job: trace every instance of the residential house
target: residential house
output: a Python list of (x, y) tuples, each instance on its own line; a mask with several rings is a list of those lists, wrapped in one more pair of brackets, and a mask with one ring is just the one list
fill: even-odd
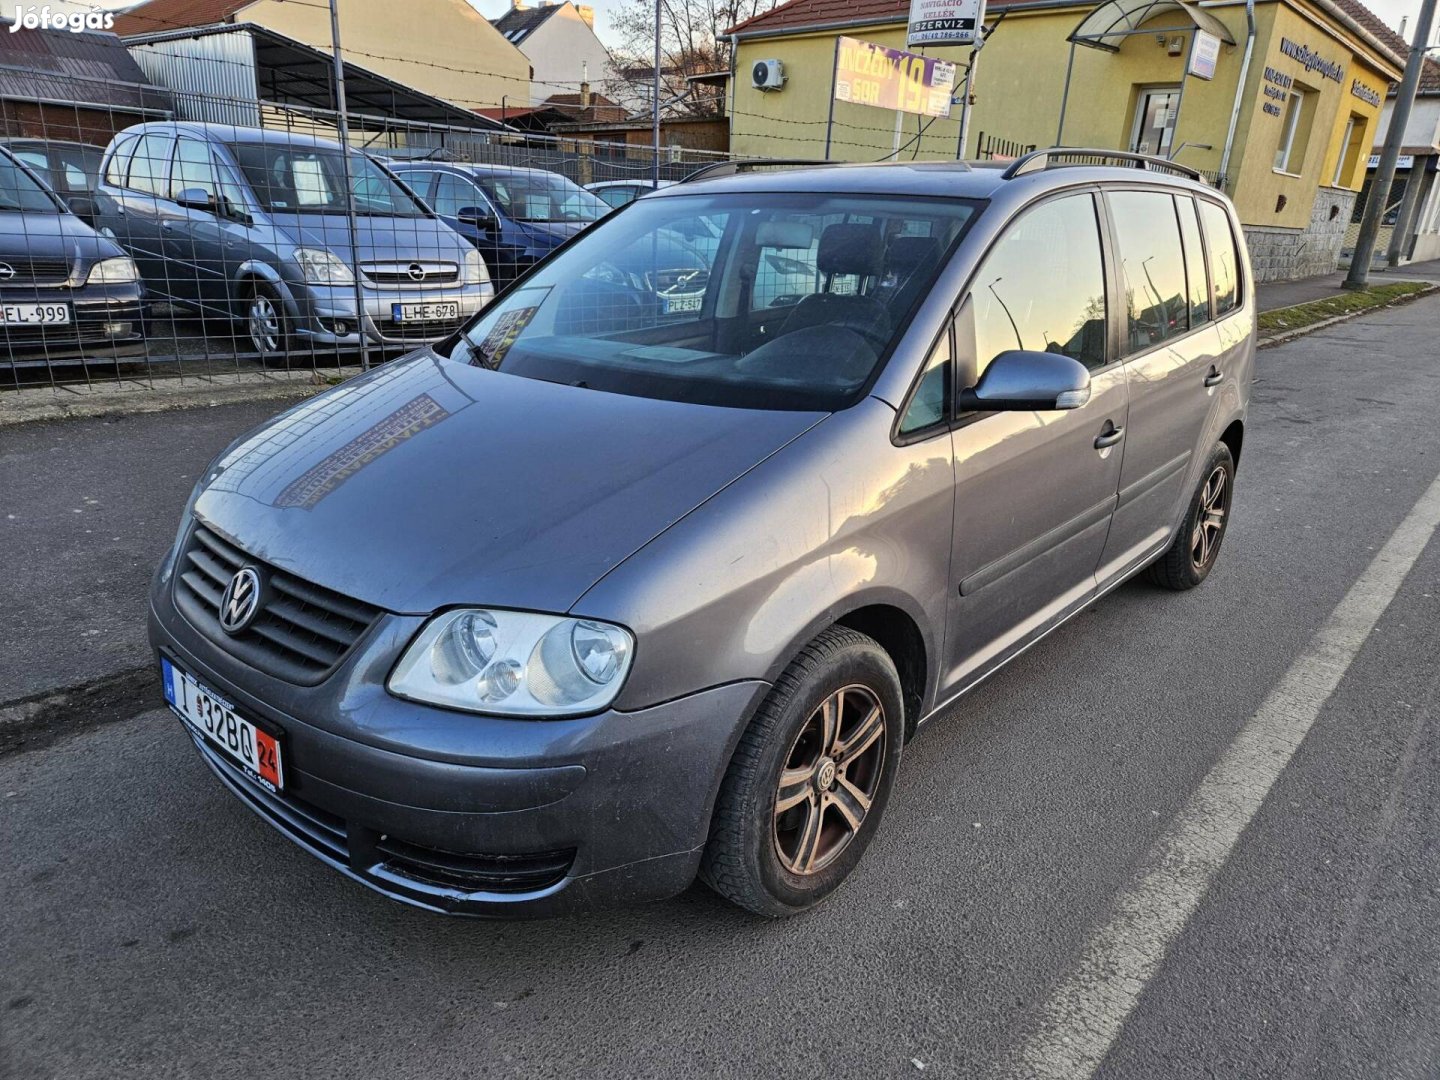
[(531, 7), (523, 0), (512, 0), (512, 8), (493, 22), (494, 28), (527, 57), (533, 70), (529, 104), (538, 105), (555, 95), (577, 93), (582, 82), (595, 83), (609, 82), (613, 78), (612, 57), (594, 31), (594, 9), (588, 5), (578, 5), (569, 0), (541, 0), (539, 6)]

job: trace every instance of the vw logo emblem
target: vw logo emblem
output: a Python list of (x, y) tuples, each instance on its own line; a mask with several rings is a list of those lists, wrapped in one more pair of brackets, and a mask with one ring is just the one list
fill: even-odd
[(11, 265), (4, 263), (0, 263), (0, 281), (8, 281), (15, 277), (16, 272)]
[(247, 566), (238, 571), (227, 585), (221, 598), (218, 611), (220, 625), (227, 633), (236, 634), (248, 627), (258, 613), (261, 593), (261, 580), (256, 570)]
[(426, 271), (424, 267), (417, 263), (411, 263), (407, 270), (408, 276), (415, 281), (423, 281), (426, 277)]

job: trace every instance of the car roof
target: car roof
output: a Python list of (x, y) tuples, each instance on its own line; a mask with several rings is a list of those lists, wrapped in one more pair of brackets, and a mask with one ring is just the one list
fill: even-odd
[(37, 137), (10, 137), (0, 139), (0, 145), (11, 147), (74, 147), (97, 153), (103, 152), (103, 147), (74, 140), (62, 140)]
[(340, 148), (340, 144), (336, 141), (303, 134), (244, 126), (176, 120), (172, 121), (160, 121), (134, 125), (118, 134), (124, 136), (154, 132), (169, 134), (184, 134), (210, 141), (306, 146), (334, 149)]
[(865, 194), (990, 199), (1006, 187), (1023, 183), (1028, 194), (1086, 183), (1115, 183), (1138, 184), (1219, 194), (1217, 190), (1194, 180), (1157, 169), (1115, 165), (1067, 164), (1009, 174), (1010, 162), (918, 161), (914, 162), (834, 164), (765, 169), (761, 168), (664, 186), (651, 197), (679, 197), (683, 195), (741, 192)]

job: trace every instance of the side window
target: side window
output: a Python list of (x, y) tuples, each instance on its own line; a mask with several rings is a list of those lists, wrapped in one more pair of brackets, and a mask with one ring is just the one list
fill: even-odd
[(1222, 317), (1240, 305), (1240, 296), (1237, 248), (1227, 212), (1220, 205), (1201, 199), (1199, 203), (1209, 254), (1216, 318)]
[(160, 196), (166, 195), (170, 170), (170, 156), (174, 140), (168, 135), (150, 133), (140, 137), (130, 162), (127, 187), (137, 191)]
[(176, 198), (184, 190), (201, 190), (207, 193), (213, 201), (217, 201), (216, 169), (208, 146), (193, 139), (179, 138), (177, 146), (170, 187), (171, 199)]
[(1210, 299), (1203, 245), (1199, 228), (1195, 201), (1187, 196), (1177, 196), (1176, 201), (1184, 250), (1191, 327), (1197, 327), (1210, 320)]
[[(1098, 221), (1092, 195), (1084, 194), (1050, 200), (1025, 212), (1004, 234), (986, 258), (972, 282), (968, 315), (959, 347), (961, 360), (969, 370), (962, 370), (961, 386), (970, 386), (999, 353), (1016, 349), (1056, 352), (1077, 359), (1093, 371), (1106, 363), (1106, 289)], [(973, 322), (973, 368), (965, 353)]]
[(54, 183), (46, 153), (42, 150), (13, 150), (13, 156), (28, 166), (44, 181), (54, 187)]
[(1157, 191), (1120, 191), (1107, 194), (1115, 223), (1127, 321), (1126, 355), (1136, 353), (1189, 330), (1185, 267), (1173, 195)]
[(438, 214), (456, 218), (462, 209), (477, 207), (484, 209), (487, 205), (486, 199), (474, 184), (460, 176), (448, 173), (441, 173), (438, 177), (438, 182), (432, 204)]
[(136, 137), (132, 136), (119, 143), (106, 166), (105, 179), (107, 183), (121, 187), (126, 186), (128, 169), (137, 141)]
[(933, 348), (926, 362), (925, 368), (898, 430), (901, 435), (917, 432), (946, 420), (946, 403), (949, 399), (948, 386), (952, 355), (950, 330), (947, 328)]

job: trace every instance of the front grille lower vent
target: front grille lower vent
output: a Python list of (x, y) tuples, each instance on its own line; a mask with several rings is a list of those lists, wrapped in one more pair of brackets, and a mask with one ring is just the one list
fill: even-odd
[[(325, 677), (378, 617), (379, 609), (293, 576), (253, 558), (209, 528), (197, 523), (191, 532), (176, 570), (175, 601), (184, 616), (212, 641), (255, 668), (287, 682), (311, 686)], [(219, 612), (221, 599), (230, 580), (245, 565), (256, 569), (262, 581), (260, 611), (240, 633), (228, 634), (220, 625)]]

